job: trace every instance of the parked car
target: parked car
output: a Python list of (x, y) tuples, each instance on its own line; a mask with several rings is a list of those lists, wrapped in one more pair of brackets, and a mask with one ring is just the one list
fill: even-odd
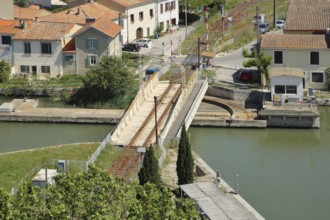
[(242, 81), (251, 81), (253, 78), (253, 71), (249, 69), (241, 69), (239, 73), (239, 80)]
[(159, 68), (155, 67), (150, 67), (146, 69), (145, 76), (144, 80), (148, 80), (153, 74), (160, 71)]
[(285, 21), (283, 20), (277, 20), (276, 23), (276, 27), (280, 29), (284, 28)]
[(141, 47), (151, 48), (152, 47), (152, 43), (151, 39), (147, 38), (141, 38), (136, 40), (133, 42), (137, 44)]
[(133, 43), (130, 43), (123, 45), (122, 50), (127, 51), (131, 51), (135, 52), (140, 51), (141, 48), (139, 44)]
[(265, 34), (265, 33), (269, 32), (269, 24), (267, 23), (260, 23), (259, 27), (259, 31), (261, 34)]

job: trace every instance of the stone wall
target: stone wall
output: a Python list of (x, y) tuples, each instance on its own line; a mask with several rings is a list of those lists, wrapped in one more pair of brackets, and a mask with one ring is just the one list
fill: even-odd
[(261, 104), (264, 96), (264, 101), (269, 101), (270, 99), (270, 93), (268, 92), (264, 92), (256, 90), (248, 90), (234, 89), (217, 86), (209, 86), (208, 91), (207, 89), (206, 95), (211, 96), (238, 101), (245, 101), (246, 103), (257, 104)]

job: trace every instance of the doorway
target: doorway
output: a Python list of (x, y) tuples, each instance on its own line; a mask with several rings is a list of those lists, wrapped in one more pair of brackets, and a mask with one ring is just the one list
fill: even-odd
[(137, 29), (136, 32), (136, 39), (139, 39), (143, 37), (143, 30), (141, 27)]

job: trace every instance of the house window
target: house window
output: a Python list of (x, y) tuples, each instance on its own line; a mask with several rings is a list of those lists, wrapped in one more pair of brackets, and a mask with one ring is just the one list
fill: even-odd
[(131, 14), (130, 17), (131, 22), (134, 23), (134, 14)]
[(30, 70), (29, 66), (25, 65), (21, 65), (20, 67), (21, 71), (21, 73), (30, 73)]
[(52, 54), (52, 52), (51, 43), (49, 42), (47, 43), (41, 43), (41, 53), (44, 54)]
[(160, 4), (160, 13), (163, 14), (163, 4)]
[(310, 65), (319, 65), (319, 52), (318, 52), (312, 51), (314, 52), (310, 52)]
[(176, 7), (175, 1), (172, 1), (171, 4), (172, 9), (173, 11)]
[(297, 86), (293, 85), (286, 85), (286, 94), (297, 94)]
[(153, 11), (153, 9), (150, 9), (149, 11), (150, 17), (153, 17), (154, 16)]
[(50, 73), (50, 66), (41, 66), (41, 72), (44, 73)]
[(31, 43), (29, 42), (24, 42), (24, 54), (31, 54)]
[(11, 36), (3, 36), (1, 37), (2, 43), (2, 44), (11, 45)]
[(139, 12), (139, 18), (142, 22), (143, 18), (143, 12)]
[(74, 55), (65, 55), (65, 60), (68, 61), (74, 61), (75, 60)]
[(283, 64), (283, 51), (274, 51), (274, 64)]
[(170, 2), (166, 2), (168, 3), (165, 3), (165, 12), (170, 11)]
[(97, 56), (95, 55), (89, 55), (88, 57), (89, 65), (92, 66), (96, 65), (97, 61)]
[(285, 86), (283, 85), (275, 85), (275, 94), (285, 94)]
[(87, 49), (94, 50), (98, 48), (98, 42), (96, 38), (88, 38), (87, 41)]
[(323, 83), (323, 79), (324, 75), (323, 77), (324, 74), (321, 72), (312, 72), (312, 82), (315, 83)]
[(297, 94), (297, 86), (295, 85), (275, 85), (275, 94)]

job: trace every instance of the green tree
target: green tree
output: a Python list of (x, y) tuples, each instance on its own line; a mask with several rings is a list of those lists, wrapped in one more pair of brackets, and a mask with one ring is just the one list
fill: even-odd
[(153, 183), (157, 185), (160, 183), (160, 178), (159, 171), (158, 162), (155, 156), (153, 146), (151, 145), (150, 147), (146, 149), (145, 156), (144, 155), (143, 165), (138, 174), (139, 178), (140, 185), (143, 185), (148, 182)]
[(1, 60), (0, 63), (0, 83), (4, 83), (8, 81), (10, 76), (10, 66), (8, 62), (4, 60)]
[(22, 7), (28, 7), (29, 5), (29, 0), (14, 0), (14, 4), (17, 6)]
[[(32, 187), (28, 184), (23, 185), (14, 197), (0, 190), (0, 215), (1, 219), (199, 219), (198, 212), (192, 201), (182, 202), (181, 200), (177, 200), (168, 187), (147, 183), (142, 186), (135, 183), (126, 183), (121, 179), (110, 176), (107, 172), (103, 172), (99, 169), (92, 166), (88, 171), (82, 173), (66, 174), (61, 174), (55, 177), (55, 185), (49, 185), (42, 190)], [(176, 201), (189, 204), (182, 206), (176, 206)]]
[(87, 106), (90, 104), (101, 103), (99, 104), (114, 103), (120, 103), (126, 100), (128, 105), (134, 96), (137, 90), (137, 82), (134, 78), (133, 74), (128, 71), (126, 65), (123, 60), (117, 57), (111, 57), (105, 56), (101, 58), (101, 62), (96, 65), (91, 67), (90, 71), (87, 71), (86, 76), (83, 82), (83, 86), (73, 97), (72, 95), (71, 101), (77, 104), (81, 104)]
[(247, 49), (243, 48), (242, 54), (244, 58), (249, 58), (249, 59), (243, 62), (243, 66), (246, 67), (256, 67), (261, 75), (265, 78), (266, 82), (267, 85), (269, 80), (268, 70), (268, 66), (271, 64), (272, 58), (273, 57), (265, 55), (262, 51), (258, 52), (255, 49), (250, 52)]
[(330, 90), (330, 67), (326, 68), (325, 72), (327, 79), (328, 86), (328, 90)]
[(11, 219), (12, 217), (12, 208), (10, 204), (10, 195), (2, 189), (0, 187), (0, 219), (5, 219), (3, 220)]
[(186, 130), (185, 123), (182, 127), (181, 135), (178, 152), (177, 165), (176, 169), (178, 178), (178, 183), (179, 185), (193, 183), (194, 179), (194, 163), (192, 155), (191, 148)]

